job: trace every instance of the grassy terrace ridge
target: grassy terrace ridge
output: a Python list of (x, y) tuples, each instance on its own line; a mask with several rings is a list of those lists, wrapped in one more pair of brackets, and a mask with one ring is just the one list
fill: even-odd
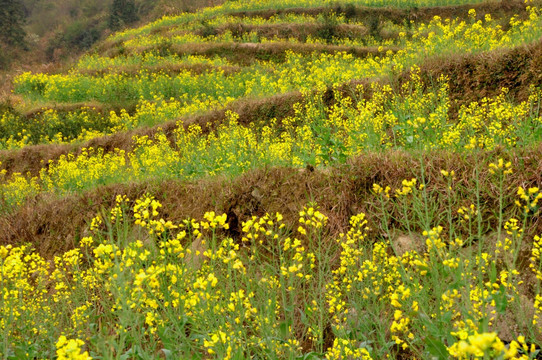
[[(409, 152), (396, 150), (383, 153), (369, 152), (346, 163), (327, 169), (272, 167), (253, 170), (244, 175), (232, 178), (222, 176), (186, 182), (177, 180), (119, 183), (89, 191), (60, 198), (45, 194), (31, 200), (12, 214), (6, 214), (0, 218), (0, 244), (20, 244), (31, 243), (44, 256), (48, 258), (72, 249), (80, 238), (89, 231), (89, 220), (102, 210), (114, 207), (116, 194), (126, 194), (133, 201), (146, 193), (155, 194), (163, 206), (162, 212), (172, 220), (179, 221), (185, 218), (199, 218), (207, 211), (213, 210), (217, 213), (227, 213), (230, 226), (229, 235), (235, 238), (241, 235), (241, 222), (257, 214), (281, 212), (289, 229), (295, 229), (299, 208), (314, 200), (329, 215), (331, 232), (327, 236), (336, 236), (347, 229), (349, 217), (360, 211), (364, 211), (372, 222), (379, 222), (371, 207), (375, 205), (372, 183), (385, 184), (395, 189), (401, 189), (403, 179), (420, 178), (423, 172), (432, 195), (437, 197), (446, 192), (447, 179), (439, 172), (444, 168), (461, 175), (455, 179), (460, 186), (454, 189), (454, 197), (460, 204), (470, 197), (474, 185), (470, 175), (479, 172), (479, 186), (487, 191), (483, 196), (483, 235), (489, 235), (496, 226), (495, 208), (498, 202), (498, 194), (494, 192), (493, 178), (489, 170), (489, 163), (502, 154), (503, 148), (489, 152), (481, 151), (462, 155), (447, 151)], [(509, 217), (517, 216), (519, 209), (512, 204), (515, 200), (513, 190), (519, 187), (533, 187), (542, 180), (540, 158), (542, 149), (540, 145), (519, 151), (511, 161), (516, 173), (508, 177), (507, 203), (503, 205)], [(542, 222), (534, 221), (527, 230), (531, 237), (542, 231)], [(401, 214), (397, 214), (395, 232), (409, 232), (402, 228)], [(442, 213), (444, 204), (439, 202), (434, 217)], [(422, 232), (420, 228), (410, 231)]]
[[(287, 62), (283, 66), (282, 75), (275, 70), (279, 59), (284, 59), (284, 50), (274, 53), (265, 49), (281, 48), (278, 43), (241, 45), (256, 56), (269, 57), (271, 61), (256, 64), (230, 74), (212, 64), (230, 65), (219, 57), (209, 61), (199, 57), (176, 57), (171, 54), (165, 57), (151, 53), (134, 59), (141, 69), (138, 75), (103, 71), (101, 76), (89, 76), (84, 73), (93, 64), (103, 64), (107, 67), (119, 62), (118, 58), (90, 57), (79, 62), (83, 74), (72, 73), (67, 75), (43, 75), (29, 76), (26, 81), (20, 77), (18, 91), (40, 103), (51, 101), (55, 103), (73, 101), (96, 104), (72, 111), (57, 111), (50, 109), (38, 111), (31, 110), (31, 116), (17, 116), (17, 112), (5, 115), (3, 122), (5, 128), (4, 146), (16, 148), (28, 144), (46, 142), (81, 142), (113, 132), (124, 131), (136, 127), (153, 125), (177, 118), (184, 114), (198, 113), (209, 107), (220, 107), (238, 98), (267, 96), (279, 92), (297, 90), (301, 87), (319, 87), (322, 79), (328, 84), (335, 81), (348, 80), (350, 76), (389, 76), (400, 69), (391, 68), (404, 60), (414, 62), (410, 57), (425, 57), (428, 49), (423, 45), (414, 49), (413, 54), (407, 50), (396, 55), (359, 59), (337, 56), (333, 59), (339, 68), (328, 75), (322, 66), (331, 60), (326, 54), (306, 56), (295, 52), (287, 54)], [(536, 37), (531, 31), (523, 31), (518, 39), (508, 39), (511, 34), (509, 29), (508, 33), (492, 33), (496, 42), (488, 48), (505, 46), (507, 42), (520, 42)], [(175, 69), (186, 62), (191, 66), (181, 68), (179, 76), (166, 73), (152, 73), (153, 66)], [(304, 71), (321, 75), (308, 81), (300, 81), (289, 75), (293, 72), (305, 77)], [(234, 54), (238, 57), (237, 45), (226, 45), (229, 49), (221, 58)], [(312, 44), (303, 46), (313, 50), (320, 48), (324, 51), (328, 45)], [(270, 86), (258, 87), (259, 79), (270, 78)], [(436, 47), (430, 50), (440, 53), (450, 44), (440, 44), (443, 49)], [(216, 88), (214, 84), (229, 84), (229, 89)], [(302, 45), (293, 44), (286, 46), (298, 50)], [(158, 116), (149, 116), (148, 112), (158, 110)], [(208, 66), (209, 72), (193, 69)], [(112, 102), (116, 102), (114, 114), (110, 112)], [(120, 57), (120, 61), (132, 61), (130, 55), (125, 59)], [(139, 87), (140, 81), (147, 82), (147, 86)], [(35, 104), (30, 109), (40, 109), (39, 105)], [(127, 109), (126, 115), (117, 109)], [(145, 70), (152, 64), (150, 73)], [(352, 46), (353, 52), (361, 51)], [(340, 71), (349, 67), (350, 72)], [(504, 39), (505, 45), (497, 43)], [(438, 24), (433, 24), (438, 33)], [(386, 46), (380, 50), (385, 54)], [(497, 30), (500, 25), (492, 24)], [(171, 45), (168, 51), (176, 48)], [(212, 47), (217, 45), (208, 43)]]
[[(519, 101), (527, 100), (529, 85), (533, 79), (540, 78), (540, 67), (537, 63), (542, 47), (538, 44), (494, 53), (469, 56), (459, 56), (443, 61), (439, 59), (429, 60), (422, 68), (423, 77), (429, 81), (441, 74), (446, 74), (450, 79), (449, 96), (454, 99), (454, 103), (465, 104), (473, 100), (479, 101), (485, 96), (496, 96), (502, 87), (508, 87), (510, 96)], [(82, 148), (103, 148), (109, 152), (116, 148), (127, 151), (133, 150), (133, 135), (153, 137), (161, 128), (169, 138), (177, 126), (177, 119), (154, 127), (127, 132), (123, 132), (89, 140), (81, 144), (64, 144), (29, 146), (21, 150), (0, 151), (0, 161), (8, 176), (16, 172), (25, 174), (29, 172), (33, 176), (37, 176), (43, 164), (73, 152), (80, 153)], [(200, 124), (204, 130), (224, 122), (226, 111), (230, 110), (238, 114), (240, 123), (245, 124), (291, 116), (293, 104), (301, 102), (303, 98), (299, 92), (231, 104), (224, 110), (216, 111), (182, 119), (183, 124)], [(57, 107), (52, 109), (71, 110), (71, 108)], [(498, 79), (494, 78), (491, 74), (500, 74)], [(475, 86), (482, 87), (483, 91), (477, 91)], [(359, 82), (346, 86), (355, 87)], [(98, 106), (87, 103), (86, 107)], [(32, 117), (32, 112), (26, 117)]]
[(222, 5), (160, 19), (141, 27), (114, 33), (74, 63), (42, 66), (55, 70), (11, 73), (13, 91), (0, 101), (0, 359), (320, 359), (536, 359), (542, 357), (542, 221), (542, 1), (394, 0), (353, 0), (346, 2), (323, 0), (226, 0)]
[[(451, 97), (461, 98), (460, 91), (450, 92), (448, 82), (444, 80), (433, 81), (434, 94), (424, 92), (425, 86), (417, 72), (413, 73), (414, 79), (406, 81), (395, 91), (385, 85), (357, 83), (340, 91), (321, 91), (292, 99), (278, 107), (272, 103), (253, 106), (241, 103), (228, 111), (213, 113), (221, 117), (198, 116), (185, 123), (169, 122), (163, 129), (145, 130), (92, 141), (86, 145), (100, 146), (90, 151), (83, 148), (78, 157), (51, 155), (65, 153), (70, 147), (53, 146), (20, 152), (10, 152), (4, 160), (10, 172), (5, 171), (5, 209), (12, 208), (33, 194), (43, 191), (63, 194), (128, 179), (137, 181), (155, 177), (191, 178), (221, 173), (238, 174), (263, 163), (286, 166), (323, 165), (336, 161), (340, 162), (364, 149), (383, 150), (389, 147), (412, 148), (446, 148), (460, 151), (481, 147), (529, 145), (538, 142), (540, 132), (533, 130), (539, 116), (539, 92), (526, 84), (536, 85), (536, 61), (532, 67), (523, 66), (524, 75), (504, 93), (489, 79), (488, 90), (493, 87), (492, 97), (450, 102)], [(516, 111), (524, 120), (507, 125), (505, 133), (501, 130), (503, 118)], [(25, 166), (39, 176), (30, 178), (15, 173), (14, 163)], [(522, 50), (514, 50), (503, 55), (503, 60), (513, 58), (514, 63), (519, 61)], [(356, 116), (376, 115), (372, 123), (357, 123)], [(476, 110), (476, 104), (483, 101), (492, 104), (490, 111)], [(341, 122), (334, 114), (347, 109), (347, 123)], [(406, 108), (417, 101), (421, 102), (416, 114)], [(528, 65), (530, 52), (540, 46), (523, 49), (527, 57), (523, 64)], [(425, 122), (425, 117), (431, 118), (431, 123), (423, 126), (423, 132), (419, 132), (420, 121)], [(517, 74), (511, 74), (509, 79), (503, 71), (503, 84), (515, 79)], [(245, 145), (238, 147), (233, 138), (245, 138)], [(239, 160), (233, 163), (223, 164), (224, 156)], [(279, 126), (270, 129), (265, 122), (265, 118)], [(480, 128), (479, 121), (488, 121), (488, 129)], [(321, 133), (325, 127), (331, 125), (337, 130)], [(106, 160), (109, 171), (98, 170)], [(525, 101), (514, 105), (510, 97)], [(337, 149), (332, 143), (339, 140), (344, 141)], [(29, 162), (19, 162), (20, 157), (34, 159)], [(43, 165), (39, 160), (49, 160), (59, 160)], [(299, 133), (295, 128), (306, 128), (307, 133)], [(367, 136), (357, 137), (356, 132), (365, 132)], [(487, 73), (481, 72), (479, 79), (486, 79)], [(367, 98), (367, 89), (376, 94)], [(455, 121), (455, 126), (444, 125), (449, 121)], [(122, 175), (115, 169), (124, 169)], [(410, 119), (415, 114), (421, 118)], [(203, 154), (198, 149), (208, 149)], [(502, 63), (505, 69), (509, 62)], [(160, 166), (152, 165), (157, 160)], [(448, 129), (442, 133), (442, 126)], [(533, 76), (527, 75), (534, 70)]]
[[(45, 142), (76, 142), (118, 131), (163, 122), (166, 118), (140, 120), (139, 113), (144, 113), (149, 101), (154, 104), (173, 99), (176, 103), (172, 105), (187, 114), (197, 112), (209, 107), (218, 107), (235, 99), (267, 96), (275, 93), (296, 90), (304, 86), (308, 88), (317, 87), (322, 79), (328, 84), (349, 80), (350, 73), (340, 70), (349, 68), (356, 69), (357, 77), (389, 76), (398, 70), (395, 65), (403, 62), (414, 63), (424, 59), (429, 53), (440, 53), (452, 43), (432, 48), (408, 37), (423, 37), (426, 30), (423, 25), (415, 31), (395, 29), (398, 37), (394, 40), (387, 40), (381, 36), (386, 29), (373, 30), (370, 39), (340, 39), (328, 25), (318, 31), (315, 38), (308, 43), (263, 41), (254, 44), (242, 39), (227, 37), (220, 39), (185, 36), (179, 42), (157, 35), (142, 42), (131, 39), (122, 47), (124, 52), (136, 51), (136, 54), (115, 57), (91, 56), (83, 58), (69, 75), (26, 75), (18, 78), (16, 91), (25, 95), (29, 104), (21, 103), (15, 108), (37, 109), (44, 108), (42, 112), (34, 112), (30, 122), (15, 113), (4, 118), (3, 146), (10, 148)], [(518, 28), (523, 22), (518, 21), (515, 29), (504, 32), (496, 22), (492, 23), (493, 33), (483, 35), (493, 38), (478, 50), (513, 46), (536, 38), (536, 32)], [(95, 111), (95, 106), (65, 113), (46, 111), (48, 104), (71, 103), (97, 103), (97, 108), (107, 108), (109, 104), (116, 103), (115, 108), (125, 108), (134, 119), (111, 116), (110, 112)], [(320, 64), (326, 60), (326, 53), (343, 51), (355, 57), (341, 59), (340, 54), (334, 59), (338, 68), (335, 73), (323, 74)], [(301, 82), (287, 74), (293, 71), (308, 79)], [(86, 117), (86, 122), (74, 124), (73, 117)], [(431, 25), (437, 33), (444, 31), (437, 22)], [(454, 51), (469, 51), (469, 47), (461, 46)], [(270, 81), (269, 85), (257, 83), (264, 78)], [(360, 45), (368, 41), (374, 45), (368, 47)], [(197, 54), (215, 57), (210, 58), (188, 55)], [(311, 79), (310, 72), (322, 75)], [(224, 84), (224, 88), (215, 88), (216, 83)], [(524, 17), (529, 14), (524, 10), (519, 14)], [(390, 49), (398, 53), (394, 55), (387, 54)], [(331, 39), (334, 44), (322, 44)], [(145, 86), (140, 87), (138, 82), (144, 82)], [(314, 52), (323, 53), (319, 58)], [(473, 37), (470, 41), (480, 41)]]
[[(314, 2), (309, 0), (307, 1), (273, 2), (269, 1), (264, 2), (260, 1), (243, 2), (243, 3), (228, 2), (220, 6), (201, 10), (193, 14), (188, 14), (178, 17), (165, 17), (138, 29), (129, 30), (115, 34), (112, 39), (119, 40), (133, 35), (146, 34), (153, 32), (156, 28), (196, 21), (203, 19), (211, 19), (215, 16), (225, 14), (246, 14), (247, 12), (257, 14), (259, 10), (268, 11), (286, 11), (300, 9), (305, 9), (329, 7), (338, 4), (332, 1), (322, 1)], [(350, 5), (376, 8), (387, 7), (393, 7), (411, 9), (416, 9), (422, 7), (435, 7), (465, 5), (477, 6), (475, 4), (486, 3), (483, 0), (475, 1), (453, 0), (445, 3), (439, 0), (417, 1), (398, 0), (395, 5), (385, 1), (368, 1), (360, 0), (348, 2)]]
[[(505, 3), (499, 2), (485, 2), (467, 4), (460, 6), (438, 6), (416, 7), (403, 9), (391, 7), (370, 7), (351, 4), (344, 6), (337, 4), (321, 7), (298, 7), (282, 9), (273, 9), (220, 13), (202, 20), (192, 14), (183, 16), (162, 19), (139, 29), (128, 30), (124, 33), (118, 33), (105, 41), (102, 50), (109, 42), (117, 42), (136, 37), (172, 31), (184, 27), (197, 30), (200, 35), (209, 34), (209, 31), (219, 32), (221, 26), (234, 24), (252, 26), (262, 25), (265, 20), (266, 25), (277, 24), (286, 24), (290, 26), (305, 22), (312, 24), (321, 24), (325, 17), (334, 14), (344, 17), (349, 24), (362, 24), (369, 25), (377, 20), (390, 22), (397, 25), (404, 25), (405, 21), (428, 22), (435, 16), (440, 16), (446, 18), (457, 18), (468, 19), (468, 10), (473, 9), (477, 12), (478, 19), (483, 19), (486, 14), (490, 14), (499, 19), (509, 17), (524, 10), (527, 5), (524, 1), (514, 0)], [(219, 24), (218, 29), (213, 27)]]

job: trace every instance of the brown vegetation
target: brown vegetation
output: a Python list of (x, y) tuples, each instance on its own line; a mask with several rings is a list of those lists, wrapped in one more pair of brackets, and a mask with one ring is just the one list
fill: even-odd
[(508, 0), (510, 1), (486, 2), (475, 4), (470, 4), (450, 6), (420, 7), (403, 8), (381, 7), (371, 7), (344, 5), (337, 5), (333, 7), (301, 8), (275, 9), (252, 11), (243, 11), (231, 13), (230, 15), (240, 17), (260, 17), (268, 19), (274, 16), (285, 14), (301, 14), (313, 16), (332, 11), (338, 14), (344, 14), (347, 18), (354, 19), (369, 23), (375, 19), (382, 21), (390, 21), (396, 24), (402, 25), (411, 21), (418, 22), (428, 22), (435, 16), (439, 16), (442, 18), (456, 18), (467, 19), (469, 9), (475, 9), (479, 18), (483, 18), (487, 14), (491, 14), (493, 18), (509, 18), (513, 15), (519, 13), (524, 12), (526, 5), (523, 0)]
[(455, 114), (461, 105), (471, 102), (480, 100), (485, 97), (492, 97), (498, 95), (503, 87), (509, 90), (508, 96), (517, 101), (522, 101), (528, 98), (531, 85), (538, 87), (542, 86), (542, 41), (514, 48), (482, 53), (474, 55), (458, 55), (441, 58), (430, 59), (421, 66), (422, 74), (425, 83), (430, 84), (443, 74), (449, 78), (449, 96), (451, 100), (451, 114)]
[[(254, 25), (239, 23), (231, 23), (215, 28), (215, 34), (222, 34), (229, 31), (234, 37), (240, 37), (245, 34), (254, 33), (260, 38), (274, 39), (272, 38), (287, 39), (294, 38), (302, 42), (306, 41), (308, 37), (317, 38), (327, 37), (324, 32), (328, 29), (329, 25), (309, 23), (297, 24), (292, 23), (288, 24), (276, 24)], [(372, 35), (369, 28), (363, 26), (348, 24), (332, 25), (333, 27), (331, 35), (335, 38), (361, 39), (370, 35)], [(387, 31), (381, 31), (379, 34), (381, 39), (392, 39), (397, 37), (399, 33)], [(207, 30), (205, 29), (200, 29), (194, 32), (198, 35), (204, 36)]]
[[(384, 154), (368, 153), (354, 159), (344, 165), (322, 170), (282, 168), (258, 169), (233, 179), (220, 177), (189, 182), (178, 181), (148, 182), (137, 184), (120, 184), (103, 187), (83, 194), (60, 197), (50, 194), (43, 194), (29, 201), (11, 214), (0, 216), (0, 244), (30, 243), (44, 256), (49, 258), (73, 247), (78, 240), (87, 233), (90, 220), (102, 209), (111, 208), (117, 194), (125, 194), (133, 200), (145, 193), (151, 193), (164, 204), (160, 216), (176, 221), (189, 217), (200, 219), (206, 211), (214, 210), (228, 215), (230, 225), (229, 236), (239, 238), (241, 222), (253, 215), (278, 212), (282, 213), (288, 226), (294, 230), (298, 217), (298, 210), (311, 201), (316, 201), (322, 210), (329, 218), (330, 237), (334, 237), (347, 228), (349, 217), (362, 211), (368, 214), (372, 235), (381, 235), (376, 200), (371, 190), (374, 183), (400, 188), (402, 179), (421, 178), (420, 158), (423, 159), (424, 172), (429, 192), (435, 191), (446, 197), (447, 180), (439, 173), (441, 169), (454, 170), (458, 176), (453, 190), (458, 197), (466, 202), (473, 200), (474, 172), (475, 164), (483, 164), (480, 171), (480, 182), (482, 190), (481, 202), (486, 210), (484, 214), (484, 228), (495, 229), (497, 218), (490, 212), (498, 207), (498, 191), (494, 185), (494, 180), (487, 170), (487, 163), (502, 155), (500, 148), (492, 152), (464, 155), (442, 152), (436, 152), (418, 155), (397, 151), (391, 151)], [(535, 148), (519, 150), (511, 161), (516, 171), (508, 178), (506, 193), (513, 194), (518, 186), (528, 187), (542, 183), (542, 145)], [(526, 229), (527, 238), (542, 231), (542, 222), (537, 216), (530, 219), (530, 228)], [(434, 200), (435, 213), (444, 213), (446, 203)], [(401, 224), (401, 214), (395, 214), (394, 226)], [(507, 216), (517, 212), (516, 208), (510, 207), (505, 210)]]
[[(377, 55), (390, 50), (395, 52), (401, 49), (397, 47), (386, 47), (380, 51), (377, 46), (367, 47), (359, 47), (340, 45), (311, 44), (301, 43), (296, 44), (289, 42), (257, 43), (210, 43), (185, 44), (181, 45), (169, 44), (164, 44), (162, 51), (168, 54), (176, 54), (180, 56), (187, 55), (198, 55), (212, 57), (219, 56), (233, 63), (246, 66), (262, 60), (267, 61), (284, 62), (289, 51), (302, 54), (321, 53), (330, 53), (345, 52), (361, 58), (371, 55)], [(106, 56), (117, 56), (121, 50), (116, 46), (106, 51)], [(130, 50), (131, 51), (142, 53), (155, 49), (154, 47), (142, 48), (141, 47)]]

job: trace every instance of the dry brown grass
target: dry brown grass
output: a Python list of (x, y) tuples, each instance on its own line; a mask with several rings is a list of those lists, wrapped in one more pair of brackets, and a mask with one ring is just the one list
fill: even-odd
[[(442, 73), (449, 77), (449, 96), (451, 100), (451, 115), (455, 114), (461, 105), (480, 100), (485, 97), (492, 97), (498, 95), (503, 87), (508, 88), (510, 97), (518, 102), (528, 99), (530, 86), (542, 86), (542, 40), (532, 44), (520, 46), (510, 49), (505, 49), (473, 55), (459, 55), (430, 59), (421, 65), (422, 77), (426, 84), (432, 84)], [(399, 80), (408, 79), (408, 73)]]
[[(280, 168), (258, 169), (233, 179), (220, 177), (189, 182), (178, 181), (150, 182), (138, 184), (120, 184), (103, 187), (86, 193), (59, 198), (53, 195), (41, 195), (29, 201), (11, 214), (0, 216), (0, 244), (31, 243), (42, 255), (49, 257), (71, 248), (78, 239), (86, 234), (89, 221), (100, 209), (112, 207), (116, 194), (127, 194), (132, 200), (147, 192), (157, 197), (163, 204), (162, 217), (178, 222), (186, 217), (201, 218), (205, 211), (213, 210), (228, 215), (230, 226), (229, 235), (238, 239), (241, 222), (253, 215), (278, 212), (282, 213), (288, 226), (294, 229), (298, 218), (298, 212), (307, 202), (316, 201), (324, 213), (329, 216), (329, 240), (347, 229), (349, 217), (362, 211), (368, 214), (373, 237), (380, 234), (378, 213), (375, 199), (371, 189), (374, 182), (399, 188), (403, 178), (420, 177), (420, 156), (398, 151), (390, 151), (386, 153), (369, 153), (351, 160), (348, 164), (324, 170)], [(475, 164), (485, 164), (504, 154), (502, 149), (478, 154), (462, 155), (440, 151), (422, 155), (428, 191), (434, 191), (446, 196), (447, 183), (440, 173), (441, 169), (454, 170), (458, 176), (454, 188), (455, 194), (467, 204), (475, 201), (473, 178)], [(542, 145), (535, 148), (517, 150), (510, 159), (516, 171), (507, 181), (508, 193), (514, 192), (517, 186), (540, 186), (542, 182)], [(480, 173), (480, 183), (483, 190), (481, 201), (487, 212), (497, 208), (498, 194), (494, 190), (494, 179), (484, 166)], [(529, 220), (530, 226), (526, 231), (527, 238), (542, 231), (542, 222), (538, 216)], [(484, 213), (484, 225), (489, 229), (495, 229), (497, 220), (492, 213)], [(437, 213), (445, 212), (446, 202), (438, 203)], [(392, 226), (401, 226), (401, 214), (394, 214), (397, 218)], [(515, 207), (505, 208), (506, 215), (514, 214)]]
[[(238, 23), (231, 23), (220, 26), (215, 29), (216, 34), (222, 34), (229, 31), (234, 37), (240, 37), (245, 34), (254, 33), (259, 37), (264, 38), (270, 38), (287, 39), (294, 38), (302, 42), (306, 41), (309, 36), (315, 38), (321, 37), (321, 33), (325, 29), (325, 25), (321, 24), (309, 23), (300, 24), (296, 23), (284, 24), (273, 24), (257, 25)], [(333, 36), (336, 38), (362, 38), (367, 37), (370, 33), (367, 27), (358, 25), (346, 24), (339, 24), (334, 27), (334, 32)], [(383, 39), (390, 39), (398, 37), (398, 33), (387, 31), (381, 34)], [(206, 30), (202, 29), (195, 31), (196, 35), (204, 36)]]

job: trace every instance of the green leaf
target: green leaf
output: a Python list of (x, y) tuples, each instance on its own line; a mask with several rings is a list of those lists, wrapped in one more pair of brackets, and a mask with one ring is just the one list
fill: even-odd
[(310, 352), (300, 356), (296, 357), (296, 360), (306, 360), (317, 359), (319, 360), (323, 358), (324, 354), (319, 353), (315, 352)]
[(287, 338), (288, 337), (290, 333), (290, 329), (291, 323), (290, 321), (282, 321), (279, 326), (281, 335), (283, 338)]
[(424, 343), (426, 344), (426, 350), (432, 355), (438, 359), (447, 359), (449, 358), (449, 354), (447, 348), (441, 340), (436, 338), (432, 336), (428, 336), (424, 339)]
[(508, 298), (506, 292), (506, 288), (502, 285), (501, 285), (498, 293), (493, 296), (494, 299), (496, 304), (496, 310), (501, 314), (505, 313), (508, 303)]
[(161, 350), (164, 354), (166, 359), (170, 358), (172, 354), (171, 350), (165, 349), (161, 349)]

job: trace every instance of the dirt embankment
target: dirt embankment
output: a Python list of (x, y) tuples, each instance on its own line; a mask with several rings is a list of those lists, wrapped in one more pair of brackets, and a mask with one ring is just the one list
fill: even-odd
[[(402, 179), (421, 178), (420, 158), (423, 159), (424, 173), (429, 193), (437, 192), (446, 197), (447, 180), (440, 174), (440, 169), (453, 170), (457, 173), (452, 195), (459, 199), (459, 204), (468, 206), (477, 200), (473, 192), (475, 165), (480, 164), (481, 203), (484, 207), (484, 228), (495, 229), (497, 217), (492, 213), (498, 206), (498, 194), (494, 178), (487, 170), (487, 164), (501, 156), (511, 160), (516, 171), (506, 179), (507, 194), (513, 196), (517, 187), (542, 186), (542, 146), (530, 149), (521, 149), (512, 154), (505, 153), (501, 150), (468, 155), (462, 155), (446, 152), (435, 152), (422, 155), (415, 155), (399, 151), (391, 151), (384, 153), (369, 153), (351, 160), (348, 164), (322, 170), (281, 168), (259, 169), (233, 179), (219, 178), (207, 179), (188, 182), (178, 181), (149, 182), (140, 184), (121, 184), (102, 187), (86, 193), (61, 197), (44, 194), (32, 199), (11, 214), (0, 216), (0, 244), (13, 244), (30, 243), (43, 255), (49, 258), (73, 247), (79, 238), (88, 234), (88, 224), (98, 211), (112, 207), (116, 194), (126, 194), (133, 200), (145, 193), (150, 193), (163, 203), (161, 217), (177, 222), (188, 217), (200, 219), (205, 212), (212, 210), (228, 215), (230, 228), (228, 235), (238, 240), (242, 222), (254, 215), (278, 212), (284, 214), (286, 225), (295, 230), (299, 210), (310, 201), (316, 201), (324, 213), (329, 216), (329, 240), (347, 229), (349, 217), (360, 212), (366, 212), (374, 235), (382, 235), (379, 205), (372, 192), (372, 184), (389, 185), (393, 188), (400, 188)], [(542, 222), (537, 215), (529, 220), (530, 227), (526, 230), (527, 238), (542, 231)], [(447, 202), (440, 198), (431, 200), (434, 213), (445, 213)], [(403, 229), (402, 212), (391, 209), (394, 219), (391, 228)], [(519, 216), (517, 207), (511, 205), (505, 209), (505, 216)], [(513, 204), (511, 199), (505, 203)]]
[(201, 115), (190, 116), (180, 119), (171, 121), (149, 128), (141, 128), (126, 132), (121, 132), (106, 136), (95, 138), (78, 145), (66, 144), (61, 145), (53, 144), (34, 145), (14, 150), (0, 150), (0, 156), (1, 168), (6, 170), (8, 175), (15, 173), (29, 173), (33, 176), (37, 175), (42, 168), (47, 166), (47, 162), (56, 160), (61, 156), (70, 153), (79, 154), (83, 148), (103, 148), (106, 153), (118, 149), (129, 151), (133, 149), (133, 136), (154, 136), (157, 132), (162, 131), (173, 141), (173, 132), (181, 123), (186, 127), (192, 124), (197, 124), (201, 126), (204, 132), (208, 132), (226, 119), (225, 113), (229, 110), (239, 113), (239, 124), (246, 124), (258, 121), (264, 121), (275, 117), (280, 118), (292, 113), (293, 104), (302, 100), (301, 93), (288, 93), (267, 98), (250, 100), (243, 100), (231, 104), (224, 109), (211, 111)]
[[(178, 45), (165, 43), (161, 47), (161, 51), (166, 54), (175, 54), (180, 56), (189, 55), (193, 55), (204, 56), (213, 58), (218, 56), (227, 60), (231, 63), (240, 66), (248, 66), (260, 61), (271, 61), (277, 63), (284, 63), (287, 59), (287, 54), (292, 51), (296, 53), (308, 55), (314, 53), (330, 53), (345, 52), (351, 54), (356, 57), (363, 58), (373, 55), (380, 55), (388, 51), (398, 52), (401, 47), (385, 47), (380, 49), (376, 46), (359, 47), (353, 46), (304, 43), (294, 43), (285, 41), (283, 42), (259, 43), (215, 43), (211, 42), (205, 43), (194, 43)], [(155, 51), (155, 47), (141, 47), (132, 49), (127, 52), (143, 53), (150, 51)], [(121, 50), (118, 48), (112, 48), (106, 52), (106, 56), (112, 57), (117, 56), (119, 51), (126, 53), (128, 50)]]
[[(459, 55), (430, 59), (421, 66), (422, 79), (429, 85), (442, 74), (446, 75), (449, 80), (449, 93), (453, 114), (460, 106), (471, 102), (478, 101), (485, 97), (492, 97), (498, 95), (505, 86), (509, 91), (508, 95), (512, 100), (523, 101), (528, 98), (531, 86), (542, 87), (542, 40), (535, 43), (516, 47), (511, 49), (505, 49), (473, 55)], [(407, 79), (407, 75), (401, 79)]]
[(379, 28), (381, 27), (371, 28), (365, 26), (350, 24), (332, 24), (304, 23), (272, 24), (256, 25), (240, 23), (229, 23), (210, 30), (203, 28), (195, 32), (197, 35), (204, 36), (211, 31), (213, 35), (223, 34), (227, 32), (231, 33), (235, 37), (240, 38), (244, 35), (253, 34), (257, 37), (257, 43), (261, 38), (270, 39), (295, 39), (302, 43), (306, 42), (309, 38), (323, 40), (332, 43), (339, 39), (356, 39), (366, 46), (369, 37), (372, 37), (372, 42), (383, 40), (396, 39), (400, 34), (396, 31), (392, 31)]
[[(265, 19), (269, 19), (273, 17), (288, 14), (294, 14), (316, 16), (334, 11), (337, 14), (344, 15), (346, 19), (354, 19), (366, 23), (389, 21), (401, 25), (407, 24), (411, 22), (428, 22), (435, 16), (439, 16), (442, 18), (450, 18), (469, 19), (468, 11), (475, 8), (478, 18), (481, 19), (487, 14), (491, 14), (494, 19), (510, 18), (513, 15), (524, 11), (527, 5), (523, 0), (512, 0), (508, 1), (495, 1), (472, 4), (449, 6), (419, 7), (402, 8), (386, 7), (371, 7), (348, 5), (337, 5), (330, 7), (302, 8), (276, 9), (233, 12), (228, 15), (240, 17), (260, 17)], [(533, 5), (539, 5), (541, 1), (536, 1)]]
[[(228, 31), (237, 37), (250, 33), (266, 38), (295, 38), (304, 43), (308, 37), (330, 40), (339, 38), (358, 39), (362, 40), (368, 37), (378, 40), (392, 39), (398, 37), (398, 32), (385, 30), (385, 24), (390, 22), (394, 24), (404, 26), (405, 31), (409, 32), (414, 24), (430, 22), (436, 15), (442, 18), (470, 20), (469, 9), (476, 9), (476, 19), (482, 19), (489, 14), (506, 29), (509, 25), (510, 16), (517, 15), (521, 18), (527, 17), (525, 2), (518, 0), (503, 2), (489, 2), (478, 4), (451, 6), (401, 8), (385, 7), (378, 8), (349, 5), (336, 5), (332, 7), (302, 8), (241, 12), (231, 14), (240, 18), (239, 23), (227, 24), (215, 27), (207, 26), (194, 32), (200, 36), (221, 34)], [(320, 15), (322, 18), (319, 23), (296, 24), (297, 23), (254, 25), (243, 23), (242, 18), (247, 17), (261, 17), (267, 19), (284, 14), (294, 14), (316, 16)], [(347, 22), (343, 24), (338, 24), (333, 21), (335, 15), (343, 15)], [(349, 23), (354, 20), (363, 24), (362, 26)]]

